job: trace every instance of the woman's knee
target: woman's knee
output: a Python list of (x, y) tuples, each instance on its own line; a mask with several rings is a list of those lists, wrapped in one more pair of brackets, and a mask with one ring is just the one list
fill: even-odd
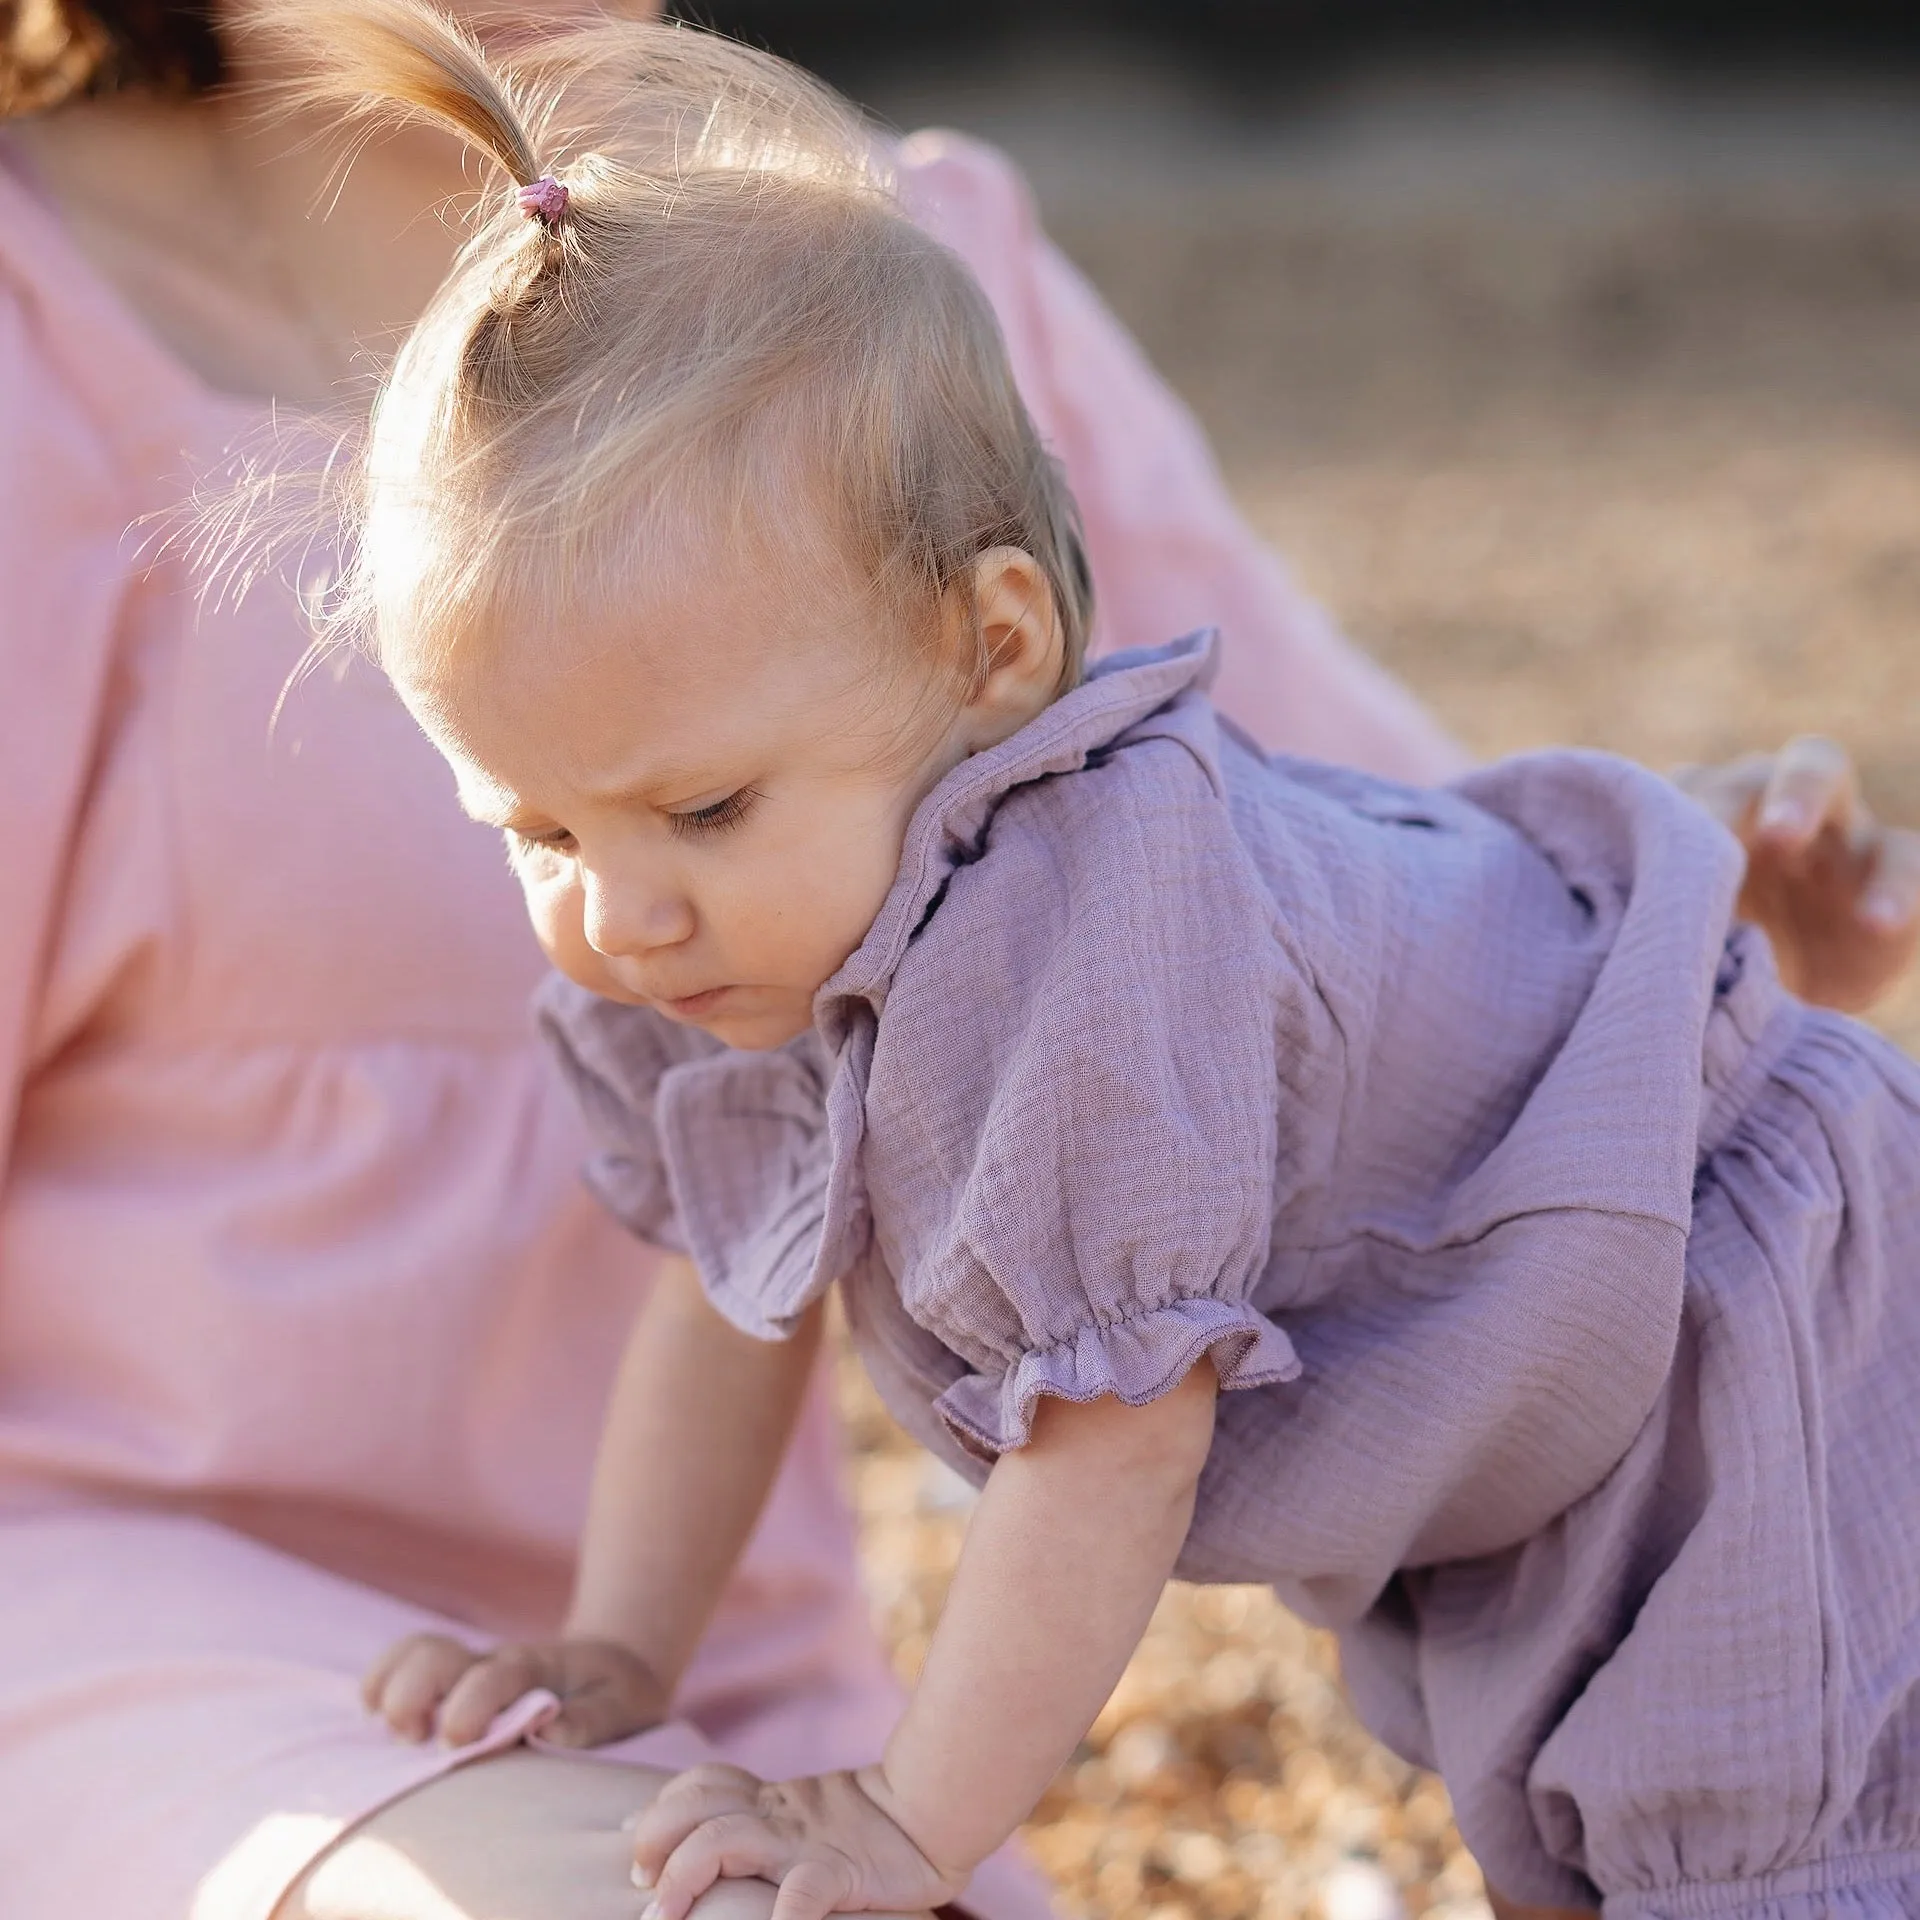
[[(457, 1769), (408, 1793), (355, 1827), (314, 1864), (278, 1907), (273, 1920), (632, 1920), (640, 1900), (630, 1882), (630, 1841), (621, 1822), (651, 1799), (668, 1776), (656, 1770), (621, 1767), (519, 1749)], [(768, 1920), (774, 1891), (763, 1883), (740, 1881), (718, 1886), (699, 1909), (700, 1920)]]

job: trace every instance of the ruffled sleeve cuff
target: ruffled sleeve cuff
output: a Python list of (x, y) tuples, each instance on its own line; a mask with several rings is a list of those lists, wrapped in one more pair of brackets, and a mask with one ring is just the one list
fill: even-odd
[(1202, 1296), (1182, 1299), (1126, 1320), (1083, 1326), (1069, 1342), (1025, 1354), (997, 1380), (974, 1372), (954, 1383), (938, 1400), (935, 1409), (958, 1439), (972, 1451), (990, 1458), (1028, 1443), (1036, 1402), (1044, 1395), (1082, 1404), (1110, 1395), (1134, 1406), (1146, 1405), (1172, 1389), (1203, 1355), (1211, 1355), (1223, 1390), (1243, 1390), (1297, 1379), (1302, 1366), (1288, 1337), (1268, 1319), (1244, 1304)]

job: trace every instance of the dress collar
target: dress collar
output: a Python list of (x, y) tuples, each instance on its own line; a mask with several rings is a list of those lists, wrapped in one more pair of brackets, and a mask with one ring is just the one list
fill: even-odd
[(1050, 776), (1076, 771), (1127, 731), (1189, 690), (1203, 690), (1213, 682), (1220, 661), (1217, 630), (1204, 629), (1164, 645), (1115, 654), (1092, 666), (1086, 679), (1006, 740), (959, 763), (921, 802), (909, 823), (895, 880), (864, 941), (815, 995), (816, 1026), (832, 1046), (844, 1029), (835, 1007), (849, 999), (866, 1000), (877, 1010), (909, 943), (953, 871), (977, 857), (993, 810), (1011, 789)]

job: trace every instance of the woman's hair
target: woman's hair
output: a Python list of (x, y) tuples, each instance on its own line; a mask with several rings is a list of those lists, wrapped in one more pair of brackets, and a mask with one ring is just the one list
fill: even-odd
[[(446, 17), (415, 0), (261, 0), (259, 14), (299, 58), (301, 104), (332, 104), (363, 120), (424, 119), (456, 133), (494, 172), (475, 235), (398, 357), (379, 399), (355, 487), (358, 541), (334, 615), (384, 659), (435, 657), (498, 621), (536, 632), (560, 611), (616, 616), (643, 583), (686, 565), (748, 567), (779, 591), (818, 588), (823, 560), (871, 595), (890, 632), (936, 651), (971, 607), (973, 563), (991, 548), (1022, 548), (1044, 574), (1065, 640), (1062, 685), (1079, 678), (1090, 617), (1090, 585), (1070, 494), (1021, 404), (990, 307), (963, 264), (906, 218), (871, 129), (833, 93), (778, 59), (681, 25), (606, 21), (535, 43), (502, 68)], [(970, 618), (963, 676), (980, 673), (979, 635)]]
[(221, 50), (208, 5), (155, 0), (0, 0), (0, 117), (48, 109), (78, 95), (140, 85), (170, 92), (198, 92), (216, 85), (223, 75)]

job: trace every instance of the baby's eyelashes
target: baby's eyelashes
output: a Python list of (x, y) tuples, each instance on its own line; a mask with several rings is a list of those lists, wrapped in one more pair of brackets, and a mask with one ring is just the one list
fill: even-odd
[(722, 831), (739, 823), (761, 796), (756, 788), (744, 787), (720, 800), (695, 809), (667, 812), (670, 831), (679, 837)]
[[(679, 839), (724, 831), (740, 823), (761, 796), (757, 788), (744, 787), (720, 799), (698, 807), (681, 810), (662, 810), (669, 832)], [(575, 835), (563, 828), (536, 829), (507, 826), (502, 831), (511, 857), (522, 858), (543, 854), (570, 858), (579, 851)]]
[(519, 856), (531, 853), (545, 853), (559, 855), (571, 855), (576, 849), (577, 844), (571, 834), (562, 829), (533, 832), (510, 827), (502, 829), (511, 856)]

